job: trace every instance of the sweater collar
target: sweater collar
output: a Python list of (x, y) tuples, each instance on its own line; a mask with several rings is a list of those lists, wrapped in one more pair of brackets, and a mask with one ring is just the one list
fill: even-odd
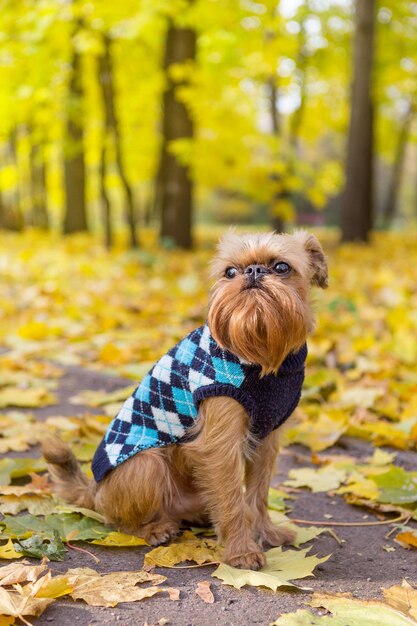
[[(282, 363), (277, 373), (291, 374), (303, 370), (308, 352), (306, 343), (304, 343), (302, 347), (297, 351), (289, 353)], [(210, 347), (210, 353), (215, 356), (225, 359), (229, 361), (233, 361), (238, 363), (246, 368), (253, 368), (260, 369), (259, 365), (251, 363), (240, 358), (233, 353), (220, 347), (211, 334), (207, 322), (203, 328), (203, 333), (207, 333), (209, 337)]]

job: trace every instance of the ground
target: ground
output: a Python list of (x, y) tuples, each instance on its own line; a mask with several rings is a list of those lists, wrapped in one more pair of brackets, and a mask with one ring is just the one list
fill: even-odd
[[(171, 625), (186, 626), (259, 624), (268, 625), (283, 613), (304, 608), (312, 593), (308, 591), (281, 591), (276, 593), (256, 588), (245, 588), (239, 591), (221, 584), (219, 580), (212, 578), (213, 565), (190, 569), (157, 569), (158, 573), (167, 575), (167, 584), (180, 590), (180, 600), (175, 602), (158, 595), (140, 602), (119, 605), (115, 608), (96, 608), (68, 599), (55, 601), (35, 623), (40, 625), (54, 622), (62, 626), (76, 623), (82, 626), (92, 624), (156, 624), (164, 617)], [(316, 577), (304, 580), (303, 584), (316, 591), (351, 592), (358, 598), (373, 598), (381, 596), (380, 589), (398, 583), (406, 576), (413, 580), (417, 579), (417, 564), (414, 553), (405, 549), (386, 538), (391, 525), (361, 527), (335, 527), (336, 534), (343, 542), (341, 546), (331, 535), (323, 534), (314, 541), (312, 552), (324, 556), (331, 553), (331, 558), (316, 569)], [(93, 409), (70, 404), (67, 399), (83, 389), (103, 389), (110, 391), (132, 382), (73, 367), (66, 369), (58, 387), (59, 404), (33, 411), (37, 419), (43, 419), (50, 415), (72, 415)], [(375, 521), (375, 517), (362, 509), (348, 505), (339, 497), (300, 491), (293, 503), (292, 517), (315, 521), (326, 520), (325, 515), (332, 515), (332, 521), (352, 522)], [(54, 573), (64, 572), (71, 567), (93, 567), (102, 572), (141, 569), (144, 554), (149, 548), (106, 548), (90, 545), (88, 549), (101, 559), (97, 565), (88, 554), (70, 550), (64, 563), (51, 563)], [(306, 464), (306, 449), (294, 445), (281, 455), (272, 484), (277, 487), (290, 468)], [(356, 439), (342, 438), (332, 452), (346, 452), (360, 459), (370, 454), (372, 449), (369, 445)], [(197, 581), (210, 580), (215, 599), (214, 604), (205, 604), (195, 593)], [(415, 453), (399, 452), (396, 462), (409, 470), (417, 468)], [(27, 453), (13, 453), (13, 456), (33, 456), (33, 449)], [(387, 552), (383, 547), (388, 545), (396, 550)]]

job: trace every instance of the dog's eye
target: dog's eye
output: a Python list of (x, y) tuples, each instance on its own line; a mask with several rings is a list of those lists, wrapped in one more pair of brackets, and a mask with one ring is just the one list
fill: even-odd
[(234, 267), (228, 267), (225, 271), (225, 276), (230, 279), (234, 278), (238, 273), (238, 270)]
[(274, 269), (278, 274), (283, 275), (288, 274), (291, 270), (292, 269), (288, 263), (284, 262), (279, 262), (275, 264)]

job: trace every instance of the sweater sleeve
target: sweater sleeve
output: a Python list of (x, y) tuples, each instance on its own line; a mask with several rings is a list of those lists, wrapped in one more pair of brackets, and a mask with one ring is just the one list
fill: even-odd
[(300, 401), (302, 385), (304, 378), (304, 370), (293, 373), (283, 374), (277, 377), (273, 376), (267, 380), (263, 379), (258, 388), (252, 391), (260, 402), (255, 402), (256, 410), (251, 427), (252, 431), (258, 438), (263, 439), (273, 431), (279, 427), (288, 419), (295, 409)]
[(244, 389), (236, 387), (230, 384), (222, 383), (216, 383), (204, 386), (197, 389), (193, 394), (193, 398), (197, 407), (201, 402), (201, 401), (207, 398), (227, 396), (234, 399), (242, 405), (252, 420), (256, 414), (256, 409), (254, 401), (250, 394)]

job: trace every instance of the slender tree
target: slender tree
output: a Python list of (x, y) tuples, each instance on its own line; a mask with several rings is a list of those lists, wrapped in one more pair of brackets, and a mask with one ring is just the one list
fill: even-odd
[[(20, 191), (17, 183), (12, 193), (3, 194), (0, 190), (0, 228), (17, 232), (23, 230), (23, 218), (20, 206)], [(15, 127), (10, 132), (6, 142), (3, 145), (0, 154), (0, 168), (10, 165), (18, 169), (17, 152), (17, 141), (18, 133)]]
[[(306, 25), (306, 20), (311, 14), (311, 12), (309, 0), (305, 0), (302, 10), (302, 15), (298, 37), (297, 69), (300, 98), (298, 106), (293, 113), (289, 121), (288, 145), (286, 149), (285, 168), (285, 172), (281, 177), (275, 176), (276, 180), (280, 182), (281, 190), (276, 194), (275, 202), (290, 201), (292, 196), (292, 191), (285, 182), (294, 175), (296, 168), (296, 161), (298, 157), (300, 135), (300, 131), (304, 118), (306, 99), (307, 74), (309, 61), (306, 51), (307, 40)], [(270, 82), (270, 115), (273, 135), (282, 140), (281, 131), (281, 123), (278, 107), (278, 99), (279, 93), (276, 81), (276, 77), (271, 77)], [(272, 227), (277, 232), (283, 232), (285, 229), (285, 221), (283, 217), (279, 215), (272, 215)]]
[(375, 0), (356, 0), (356, 18), (353, 57), (353, 80), (351, 98), (351, 108), (346, 167), (346, 183), (343, 195), (341, 217), (342, 240), (367, 242), (373, 221), (373, 121), (372, 78), (374, 51), (375, 10)]
[(192, 121), (188, 109), (178, 96), (178, 89), (185, 84), (185, 80), (175, 81), (170, 70), (174, 64), (181, 64), (195, 60), (196, 48), (196, 35), (194, 29), (178, 26), (170, 22), (167, 30), (164, 61), (164, 68), (167, 84), (163, 97), (162, 140), (159, 168), (156, 185), (156, 201), (161, 217), (161, 223), (160, 236), (162, 241), (184, 248), (192, 248), (192, 235), (191, 231), (193, 207), (193, 184), (188, 166), (183, 164), (170, 150), (171, 143), (177, 139), (183, 138), (192, 139), (194, 134)]
[(101, 149), (100, 168), (99, 172), (100, 180), (100, 191), (102, 207), (102, 217), (104, 233), (105, 244), (108, 249), (110, 249), (113, 243), (113, 231), (111, 209), (111, 204), (106, 184), (107, 164), (106, 136), (104, 135)]
[(30, 180), (32, 205), (31, 216), (31, 223), (35, 226), (42, 229), (48, 229), (49, 221), (47, 206), (46, 177), (45, 148), (42, 142), (34, 138), (32, 133), (32, 141), (30, 153)]
[(407, 111), (402, 121), (394, 156), (394, 161), (385, 202), (383, 209), (383, 223), (385, 227), (389, 227), (397, 212), (398, 206), (398, 198), (400, 190), (404, 166), (407, 144), (413, 119), (416, 111), (415, 102), (411, 101), (408, 106)]
[[(64, 233), (69, 234), (80, 231), (88, 230), (87, 221), (86, 196), (85, 192), (86, 178), (86, 173), (84, 153), (83, 100), (84, 96), (82, 83), (81, 66), (81, 56), (74, 45), (72, 56), (70, 75), (66, 107), (66, 122), (64, 152), (65, 204)], [(76, 32), (82, 26), (77, 22)]]
[(111, 239), (111, 231), (110, 220), (111, 220), (109, 199), (105, 189), (106, 160), (105, 149), (106, 144), (112, 137), (114, 144), (116, 164), (118, 172), (125, 194), (125, 215), (129, 230), (130, 240), (131, 247), (137, 247), (136, 220), (136, 215), (132, 189), (127, 177), (124, 166), (122, 152), (122, 142), (119, 121), (116, 113), (115, 100), (115, 94), (111, 48), (112, 41), (108, 33), (103, 33), (103, 53), (99, 58), (99, 77), (102, 93), (105, 118), (103, 146), (104, 153), (101, 158), (101, 184), (102, 198), (104, 205), (105, 219), (107, 219), (106, 230), (106, 238), (108, 245), (110, 245), (109, 238)]

